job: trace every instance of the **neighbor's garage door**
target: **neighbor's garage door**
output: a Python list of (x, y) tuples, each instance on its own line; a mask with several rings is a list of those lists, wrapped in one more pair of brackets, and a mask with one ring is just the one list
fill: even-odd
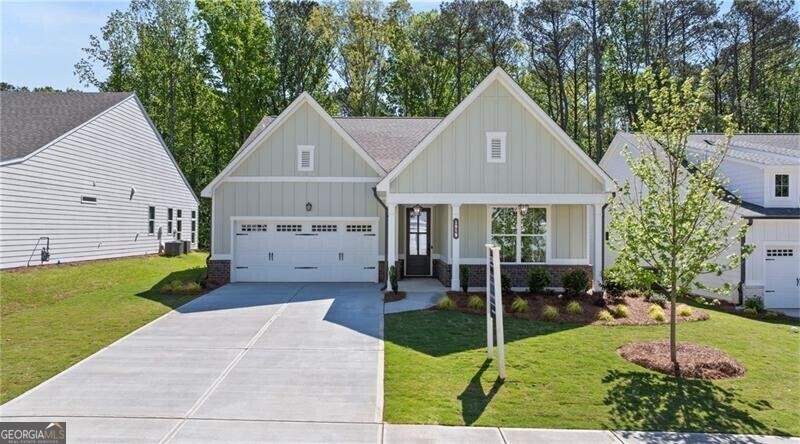
[(800, 250), (796, 247), (784, 247), (780, 248), (770, 248), (766, 249), (765, 276), (765, 307), (770, 308), (795, 309), (800, 308)]
[(377, 265), (378, 245), (377, 222), (297, 221), (271, 222), (267, 220), (235, 223), (232, 281), (248, 282), (377, 282)]

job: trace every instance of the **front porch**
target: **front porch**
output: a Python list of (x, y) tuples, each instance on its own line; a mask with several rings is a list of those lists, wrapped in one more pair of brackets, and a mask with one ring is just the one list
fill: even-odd
[(397, 267), (399, 277), (405, 281), (400, 286), (413, 285), (418, 277), (434, 278), (451, 290), (461, 290), (460, 266), (465, 264), (469, 270), (469, 287), (476, 290), (485, 288), (485, 244), (492, 243), (499, 245), (504, 259), (502, 269), (511, 277), (512, 287), (522, 289), (527, 287), (527, 276), (530, 269), (539, 266), (547, 268), (551, 275), (551, 287), (561, 287), (561, 277), (576, 268), (585, 270), (591, 278), (595, 291), (600, 289), (602, 262), (602, 214), (605, 195), (500, 195), (452, 196), (449, 203), (446, 195), (406, 195), (389, 194), (387, 201), (388, 211), (388, 263)]

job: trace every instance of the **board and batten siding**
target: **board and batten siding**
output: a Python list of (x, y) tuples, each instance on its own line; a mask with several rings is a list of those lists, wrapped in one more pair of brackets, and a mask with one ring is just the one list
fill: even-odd
[[(586, 249), (588, 243), (586, 237), (586, 205), (552, 205), (547, 208), (550, 213), (550, 242), (548, 246), (551, 258), (556, 260), (563, 259), (575, 261), (587, 258)], [(461, 205), (460, 236), (461, 259), (477, 260), (486, 256), (486, 244), (489, 240), (489, 205)], [(435, 225), (432, 231), (436, 232)]]
[[(166, 232), (168, 208), (173, 208), (173, 230), (177, 229), (177, 209), (182, 210), (182, 240), (190, 239), (191, 211), (197, 212), (197, 201), (143, 113), (136, 99), (132, 96), (23, 162), (0, 166), (0, 268), (25, 266), (33, 253), (32, 265), (40, 263), (38, 250), (34, 251), (38, 238), (45, 236), (50, 238), (50, 263), (78, 261), (157, 253), (159, 249), (158, 231), (162, 231), (162, 242), (173, 239)], [(155, 234), (148, 234), (148, 209), (151, 205), (156, 208)], [(96, 204), (81, 203), (82, 196), (95, 197)]]
[[(265, 139), (261, 141), (259, 146), (249, 155), (245, 161), (231, 172), (231, 176), (272, 176), (375, 177), (377, 183), (378, 173), (356, 152), (348, 144), (308, 103), (304, 103)], [(297, 171), (297, 149), (299, 145), (314, 145), (314, 171)]]
[(765, 286), (765, 261), (767, 248), (790, 247), (800, 245), (800, 220), (795, 219), (779, 220), (755, 219), (746, 236), (746, 243), (755, 245), (755, 249), (747, 259), (746, 270), (746, 286)]
[[(495, 81), (484, 91), (393, 180), (390, 187), (391, 192), (408, 193), (602, 193), (604, 186), (560, 141), (532, 115), (527, 110), (499, 81)], [(488, 163), (486, 151), (486, 132), (506, 132), (506, 159), (504, 163)]]

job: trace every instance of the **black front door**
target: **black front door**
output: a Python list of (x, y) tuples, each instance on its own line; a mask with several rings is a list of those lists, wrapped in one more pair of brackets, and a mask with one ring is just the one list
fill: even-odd
[(430, 263), (430, 209), (423, 208), (417, 215), (412, 208), (407, 208), (406, 213), (406, 274), (410, 276), (428, 276), (431, 274)]

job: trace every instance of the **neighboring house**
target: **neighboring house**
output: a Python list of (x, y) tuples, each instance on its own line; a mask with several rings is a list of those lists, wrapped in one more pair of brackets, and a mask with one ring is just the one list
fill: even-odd
[[(755, 250), (739, 268), (725, 272), (722, 276), (707, 275), (701, 278), (706, 285), (717, 286), (727, 281), (736, 289), (724, 299), (739, 303), (747, 296), (758, 295), (763, 297), (767, 308), (779, 310), (795, 316), (800, 315), (800, 134), (741, 134), (733, 137), (727, 155), (720, 168), (721, 175), (729, 181), (725, 189), (743, 201), (735, 213), (750, 225), (745, 242), (755, 245)], [(634, 157), (638, 156), (639, 136), (621, 132), (616, 135), (600, 164), (613, 178), (621, 183), (632, 178), (630, 170), (620, 153), (627, 146)], [(713, 145), (725, 136), (718, 134), (694, 134), (689, 137), (689, 151), (699, 157), (713, 153)], [(614, 251), (607, 247), (605, 265), (613, 264), (616, 255)], [(735, 246), (728, 253), (736, 253), (741, 246)], [(701, 295), (716, 296), (699, 290)]]
[(209, 277), (219, 281), (377, 281), (385, 275), (385, 263), (396, 264), (402, 276), (432, 276), (453, 289), (459, 288), (459, 265), (471, 267), (470, 286), (485, 286), (486, 242), (502, 245), (503, 269), (511, 275), (514, 287), (527, 287), (527, 271), (537, 264), (551, 269), (556, 287), (565, 271), (581, 267), (598, 279), (602, 244), (600, 215), (614, 182), (559, 128), (503, 70), (496, 69), (444, 119), (420, 118), (332, 118), (305, 92), (277, 117), (264, 119), (225, 169), (201, 193), (212, 200), (212, 253)]
[(189, 240), (196, 246), (198, 227), (198, 200), (159, 135), (136, 96), (131, 93), (75, 93), (1, 92), (0, 97), (0, 268), (43, 264), (42, 250), (49, 248), (49, 263), (67, 262), (158, 253), (163, 242), (173, 239)]

